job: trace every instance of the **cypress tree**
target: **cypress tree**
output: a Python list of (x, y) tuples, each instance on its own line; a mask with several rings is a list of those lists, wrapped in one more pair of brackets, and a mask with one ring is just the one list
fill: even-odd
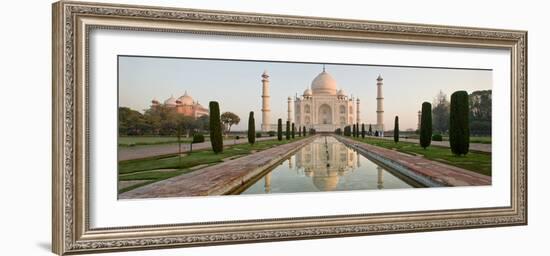
[(356, 128), (355, 124), (353, 124), (352, 131), (352, 136), (355, 137), (356, 137)]
[(278, 120), (277, 127), (277, 137), (280, 142), (282, 139), (282, 119), (279, 118)]
[(396, 144), (399, 140), (399, 121), (398, 116), (395, 116), (394, 127), (394, 141)]
[(222, 125), (221, 127), (220, 111), (218, 102), (212, 100), (209, 104), (210, 114), (209, 116), (210, 120), (209, 124), (210, 128), (210, 138), (212, 149), (216, 154), (222, 152), (223, 150)]
[(430, 146), (431, 142), (432, 134), (432, 127), (431, 104), (428, 102), (424, 102), (422, 105), (421, 121), (420, 134), (420, 144), (424, 149), (429, 146)]
[(364, 138), (365, 138), (365, 132), (366, 134), (365, 129), (365, 125), (366, 124), (362, 123), (361, 128), (361, 137)]
[(469, 125), (469, 97), (467, 91), (456, 91), (451, 95), (449, 129), (449, 140), (451, 148), (452, 153), (456, 155), (466, 155), (469, 151), (470, 132)]
[(300, 127), (298, 127), (298, 137), (301, 137), (302, 135), (302, 131)]
[(291, 136), (293, 140), (295, 137), (295, 125), (296, 124), (292, 123), (291, 128)]
[(288, 121), (286, 121), (286, 129), (285, 134), (286, 140), (289, 140), (291, 135), (290, 132), (290, 122)]
[(248, 124), (248, 140), (250, 144), (254, 144), (255, 142), (256, 135), (255, 132), (255, 124), (254, 113), (252, 110), (249, 115)]
[(308, 134), (306, 132), (306, 128), (304, 125), (303, 128), (302, 133), (304, 137)]
[(370, 124), (369, 127), (369, 131), (368, 132), (369, 136), (372, 136), (372, 124)]

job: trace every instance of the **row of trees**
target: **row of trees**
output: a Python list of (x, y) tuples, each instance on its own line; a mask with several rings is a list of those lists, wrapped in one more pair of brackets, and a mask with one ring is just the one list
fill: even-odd
[[(492, 105), (492, 90), (482, 90), (480, 91), (475, 91), (468, 95), (467, 93), (469, 109), (468, 114), (471, 133), (477, 135), (491, 135)], [(432, 112), (432, 128), (435, 133), (444, 134), (448, 134), (450, 127), (450, 102), (447, 100), (447, 96), (441, 90), (435, 98), (434, 97)]]
[[(203, 116), (196, 118), (177, 113), (175, 109), (163, 106), (157, 106), (157, 107), (146, 110), (144, 114), (126, 107), (120, 107), (118, 111), (119, 119), (119, 135), (126, 136), (158, 135), (163, 136), (177, 136), (180, 132), (189, 136), (196, 132), (203, 133), (210, 130), (210, 120), (209, 116)], [(240, 123), (240, 117), (232, 112), (225, 112), (220, 115), (220, 125), (223, 133), (227, 134), (231, 131), (231, 127)]]
[[(457, 91), (452, 94), (451, 97), (449, 116), (449, 140), (452, 153), (458, 155), (466, 155), (469, 150), (470, 128), (470, 97), (466, 91)], [(420, 143), (421, 147), (426, 148), (431, 144), (433, 130), (432, 125), (432, 105), (428, 102), (423, 102), (422, 107), (420, 133)], [(398, 128), (398, 120), (396, 116), (396, 125)]]
[[(223, 152), (223, 146), (222, 127), (224, 117), (220, 113), (219, 106), (218, 102), (213, 101), (209, 103), (210, 113), (209, 123), (210, 125), (210, 137), (212, 149), (215, 153), (219, 153)], [(255, 124), (254, 112), (252, 110), (249, 114), (248, 123), (247, 139), (250, 144), (255, 144), (257, 135), (256, 133)], [(286, 124), (286, 129), (285, 136), (287, 140), (295, 138), (296, 134), (296, 127), (294, 123), (287, 121)], [(279, 141), (282, 140), (283, 135), (282, 126), (282, 119), (278, 119), (277, 136)], [(306, 127), (304, 126), (298, 129), (298, 136), (306, 136)], [(236, 120), (239, 118), (232, 117), (232, 120)], [(238, 123), (238, 120), (234, 123)]]
[[(298, 136), (300, 137), (305, 136), (307, 135), (306, 131), (306, 127), (304, 126), (296, 128), (295, 123), (287, 121), (286, 122), (286, 123), (284, 135), (286, 140), (293, 139), (295, 138), (296, 134), (296, 129), (298, 132)], [(280, 142), (283, 138), (283, 129), (282, 120), (280, 117), (277, 122), (277, 138)], [(310, 134), (314, 134), (316, 132), (312, 129), (310, 129)]]
[(119, 125), (118, 129), (119, 135), (126, 136), (154, 135), (169, 136), (177, 135), (178, 131), (182, 131), (187, 134), (191, 134), (195, 130), (201, 131), (208, 130), (209, 124), (208, 116), (203, 116), (196, 119), (192, 117), (184, 116), (176, 112), (172, 109), (160, 106), (160, 107), (147, 110), (144, 114), (126, 107), (119, 107), (118, 112)]
[(338, 128), (335, 130), (335, 134), (347, 136), (359, 137), (360, 136), (363, 138), (368, 135), (369, 136), (379, 136), (378, 131), (372, 132), (372, 125), (369, 125), (368, 131), (365, 130), (365, 124), (363, 123), (360, 125), (357, 123), (350, 126), (345, 126), (343, 132), (342, 129)]

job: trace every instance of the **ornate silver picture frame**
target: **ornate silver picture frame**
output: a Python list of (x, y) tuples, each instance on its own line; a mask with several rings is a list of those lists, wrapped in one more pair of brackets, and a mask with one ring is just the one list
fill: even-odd
[[(399, 233), (522, 225), (527, 225), (527, 32), (523, 31), (367, 21), (201, 10), (62, 1), (53, 4), (53, 58), (52, 63), (53, 125), (52, 231), (52, 250), (59, 255), (79, 253), (227, 244)], [(90, 193), (90, 109), (88, 104), (91, 96), (89, 67), (92, 60), (89, 55), (90, 33), (99, 30), (157, 32), (161, 37), (163, 33), (186, 33), (200, 35), (212, 35), (306, 40), (470, 48), (481, 49), (502, 49), (510, 52), (510, 100), (510, 122), (509, 205), (471, 208), (353, 214), (302, 216), (298, 217), (179, 223), (151, 225), (101, 227), (97, 228), (90, 225), (93, 197)]]

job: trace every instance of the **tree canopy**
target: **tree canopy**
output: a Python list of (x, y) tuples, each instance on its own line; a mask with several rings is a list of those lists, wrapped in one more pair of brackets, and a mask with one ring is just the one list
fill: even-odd
[(447, 133), (449, 126), (449, 107), (450, 103), (447, 99), (447, 95), (440, 91), (434, 99), (433, 104), (432, 115), (433, 131), (439, 133)]
[(223, 112), (220, 117), (221, 121), (224, 126), (226, 132), (229, 133), (230, 133), (231, 129), (232, 126), (240, 123), (240, 117), (237, 115), (231, 112)]
[(209, 116), (202, 116), (196, 119), (192, 117), (182, 115), (176, 112), (175, 109), (162, 106), (158, 106), (147, 110), (142, 114), (135, 110), (125, 107), (119, 107), (118, 111), (119, 125), (119, 135), (124, 136), (158, 135), (167, 136), (172, 136), (176, 135), (178, 131), (190, 135), (195, 131), (204, 131), (208, 130)]

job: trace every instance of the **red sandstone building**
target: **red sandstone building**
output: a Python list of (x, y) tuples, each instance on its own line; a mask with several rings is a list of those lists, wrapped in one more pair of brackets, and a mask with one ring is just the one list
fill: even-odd
[(174, 108), (179, 113), (185, 116), (188, 116), (196, 118), (209, 114), (208, 108), (205, 108), (185, 92), (184, 95), (176, 99), (172, 96), (165, 100), (163, 104), (159, 104), (161, 103), (155, 99), (152, 100), (151, 108), (157, 107), (162, 105), (169, 108)]

